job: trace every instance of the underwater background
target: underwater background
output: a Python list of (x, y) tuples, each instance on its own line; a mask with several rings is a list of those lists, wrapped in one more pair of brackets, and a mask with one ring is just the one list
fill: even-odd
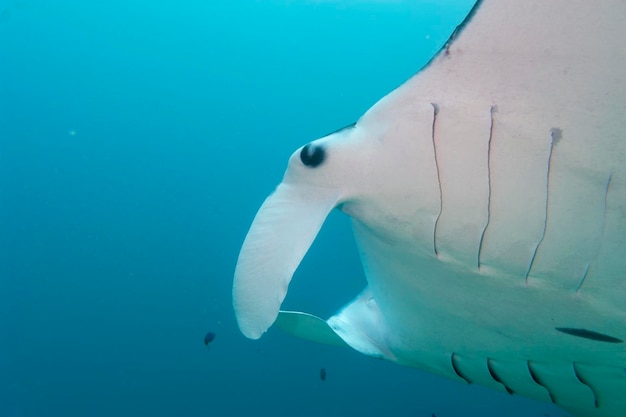
[[(251, 0), (0, 0), (0, 417), (169, 416), (260, 416), (539, 417), (567, 415), (553, 406), (458, 383), (368, 357), (351, 350), (316, 345), (271, 330), (259, 341), (248, 340), (239, 333), (231, 304), (232, 277), (240, 245), (261, 202), (281, 180), (289, 155), (301, 145), (353, 122), (374, 103), (417, 71), (443, 44), (474, 3), (470, 0), (359, 1)], [(346, 216), (333, 213), (294, 278), (283, 306), (327, 317), (349, 301), (366, 285)], [(216, 338), (206, 347), (202, 338), (211, 330)]]

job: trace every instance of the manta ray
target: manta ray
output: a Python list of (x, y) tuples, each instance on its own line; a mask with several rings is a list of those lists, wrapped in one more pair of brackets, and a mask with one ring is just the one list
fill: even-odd
[[(273, 324), (296, 336), (323, 343), (348, 346), (364, 354), (437, 374), (464, 383), (471, 383), (556, 404), (577, 417), (626, 417), (626, 52), (626, 3), (622, 0), (479, 0), (442, 49), (416, 74), (369, 109), (356, 123), (305, 145), (292, 155), (282, 182), (262, 204), (243, 243), (234, 274), (233, 303), (239, 327), (245, 336), (256, 340)], [(279, 310), (290, 281), (329, 213), (336, 208), (350, 217), (367, 284), (360, 294), (327, 320), (302, 312)]]

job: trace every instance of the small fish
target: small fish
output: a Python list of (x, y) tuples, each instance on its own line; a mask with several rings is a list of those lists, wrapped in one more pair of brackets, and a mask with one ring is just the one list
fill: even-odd
[(208, 348), (210, 344), (214, 339), (216, 335), (214, 332), (208, 332), (204, 337), (204, 343), (207, 348)]
[(327, 373), (325, 368), (321, 368), (320, 371), (320, 378), (323, 382), (324, 380), (325, 382), (326, 378)]

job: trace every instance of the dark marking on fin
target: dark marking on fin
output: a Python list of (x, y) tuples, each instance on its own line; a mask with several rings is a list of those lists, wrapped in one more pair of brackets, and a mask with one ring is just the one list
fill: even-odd
[(528, 283), (528, 279), (534, 262), (539, 249), (541, 245), (544, 240), (547, 228), (548, 218), (549, 203), (550, 181), (551, 164), (555, 142), (555, 138), (554, 127), (551, 131), (550, 149), (547, 162), (546, 183), (545, 211), (543, 229), (542, 234), (534, 249), (526, 274), (525, 278), (525, 282)]
[(497, 375), (492, 366), (492, 359), (488, 358), (487, 361), (487, 367), (490, 374), (493, 379), (504, 387), (508, 394), (513, 395), (514, 391), (503, 382), (501, 378)]
[(443, 210), (443, 198), (439, 165), (437, 155), (437, 150), (435, 138), (436, 132), (436, 128), (437, 116), (439, 112), (439, 106), (435, 103), (431, 103), (433, 110), (432, 135), (432, 140), (434, 156), (435, 165), (437, 172), (437, 176), (439, 191), (440, 205), (440, 209), (435, 222), (433, 234), (433, 249), (436, 256), (438, 255), (436, 240), (437, 229), (439, 220)]
[(556, 403), (553, 393), (550, 390), (541, 380), (538, 376), (538, 374), (534, 371), (530, 361), (527, 361), (527, 367), (531, 376), (531, 377), (535, 383), (544, 388), (547, 392), (552, 403)]
[(491, 216), (491, 196), (492, 192), (491, 185), (491, 146), (493, 135), (494, 118), (493, 117), (496, 107), (492, 105), (490, 108), (490, 125), (488, 142), (487, 161), (487, 175), (488, 193), (487, 216), (487, 220), (481, 234), (477, 258), (477, 269), (480, 270), (481, 263), (480, 261), (482, 249), (483, 244), (486, 232), (490, 222)]
[(585, 329), (573, 328), (558, 327), (554, 330), (570, 335), (588, 339), (590, 340), (611, 343), (623, 343), (623, 340), (618, 338), (590, 330)]
[(599, 406), (598, 397), (596, 392), (592, 385), (589, 384), (582, 376), (578, 370), (575, 362), (572, 363), (573, 367), (574, 373), (576, 377), (581, 383), (589, 388), (593, 395), (594, 399), (594, 404), (595, 408), (599, 408)]
[(585, 267), (585, 270), (577, 288), (576, 291), (577, 292), (580, 290), (586, 279), (590, 268), (590, 263), (588, 262)]
[(461, 373), (457, 364), (456, 353), (452, 353), (451, 358), (451, 364), (453, 369), (457, 375), (468, 383), (468, 384), (472, 384), (472, 381), (467, 377)]

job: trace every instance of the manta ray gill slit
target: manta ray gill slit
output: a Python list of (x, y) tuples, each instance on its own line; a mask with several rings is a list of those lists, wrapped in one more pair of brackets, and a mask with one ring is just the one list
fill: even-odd
[(594, 406), (595, 408), (599, 408), (599, 404), (598, 397), (596, 390), (592, 385), (588, 383), (579, 370), (576, 362), (572, 362), (574, 373), (579, 382), (580, 381), (583, 385), (587, 386), (593, 395), (594, 399)]
[(491, 216), (492, 196), (491, 175), (492, 171), (491, 162), (491, 157), (494, 121), (494, 114), (497, 110), (496, 106), (492, 105), (490, 108), (490, 119), (489, 136), (487, 146), (487, 196), (488, 200), (487, 205), (487, 218), (480, 237), (477, 258), (477, 269), (480, 270), (481, 266), (481, 253), (486, 232), (490, 222)]
[(435, 136), (436, 138), (436, 130), (437, 116), (439, 112), (439, 106), (435, 103), (431, 103), (433, 110), (433, 116), (431, 136), (433, 148), (433, 153), (435, 165), (437, 172), (437, 177), (439, 193), (439, 198), (440, 208), (436, 218), (433, 230), (433, 249), (435, 256), (438, 256), (437, 243), (437, 229), (438, 225), (443, 209), (443, 193), (441, 184), (441, 180), (440, 169), (437, 156), (437, 150)]
[[(602, 223), (602, 236), (605, 236), (606, 221), (608, 206), (608, 195), (613, 174), (611, 173), (608, 178), (605, 188), (604, 199), (604, 213)], [(578, 286), (575, 292), (579, 292), (585, 282), (587, 277), (593, 261), (597, 255), (597, 253), (586, 265), (585, 270), (581, 278)]]
[(460, 368), (457, 362), (458, 362), (457, 355), (456, 353), (452, 353), (450, 357), (452, 368), (457, 375), (462, 379), (466, 381), (468, 384), (472, 384), (473, 382), (465, 375), (460, 371)]
[(495, 381), (501, 384), (505, 389), (508, 394), (512, 395), (515, 393), (510, 387), (505, 384), (503, 380), (499, 377), (495, 371), (493, 363), (493, 361), (491, 358), (487, 358), (487, 368), (490, 375), (494, 380)]
[(545, 206), (543, 230), (541, 236), (534, 249), (525, 277), (526, 284), (528, 284), (528, 279), (534, 263), (537, 254), (544, 240), (547, 228), (548, 219), (550, 184), (550, 178), (552, 158), (554, 150), (554, 146), (562, 139), (562, 130), (559, 128), (552, 128), (550, 131), (550, 146), (547, 160), (545, 190)]
[(527, 367), (530, 375), (533, 381), (538, 385), (544, 388), (547, 392), (550, 399), (552, 403), (556, 403), (554, 395), (547, 385), (540, 379), (538, 374), (535, 369), (534, 369), (531, 361), (527, 361)]

